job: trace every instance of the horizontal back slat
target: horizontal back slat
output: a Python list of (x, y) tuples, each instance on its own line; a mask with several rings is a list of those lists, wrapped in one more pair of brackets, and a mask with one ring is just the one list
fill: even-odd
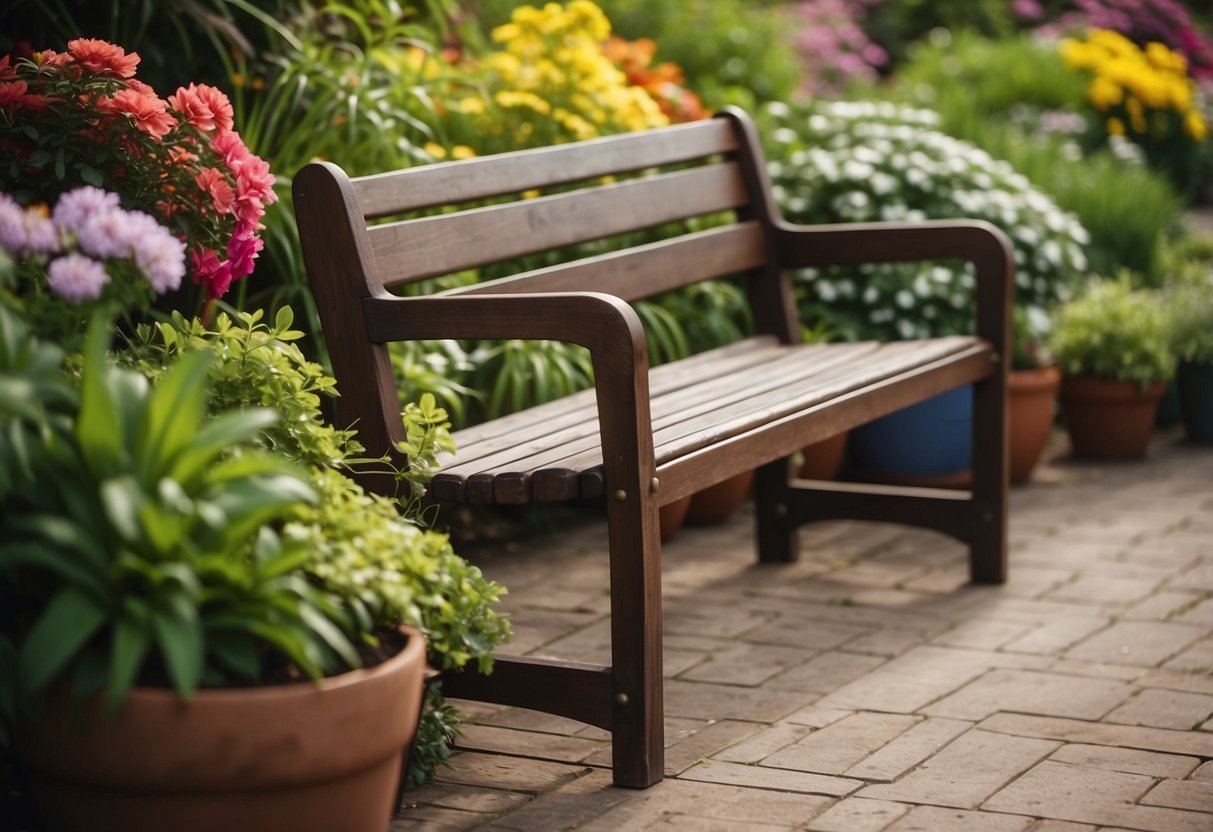
[(583, 291), (590, 288), (632, 301), (704, 280), (747, 272), (766, 263), (763, 231), (757, 220), (711, 229), (508, 277), (450, 290), (447, 294), (499, 294), (529, 292)]
[(388, 287), (560, 247), (603, 238), (695, 216), (726, 211), (748, 203), (748, 197), (738, 165), (732, 162), (650, 176), (601, 186), (503, 204), (375, 226), (368, 229), (376, 275), (381, 285)]
[(437, 206), (469, 202), (610, 175), (691, 161), (737, 149), (737, 140), (730, 123), (723, 119), (710, 119), (657, 130), (612, 136), (584, 142), (541, 148), (360, 177), (351, 180), (362, 211), (368, 220)]

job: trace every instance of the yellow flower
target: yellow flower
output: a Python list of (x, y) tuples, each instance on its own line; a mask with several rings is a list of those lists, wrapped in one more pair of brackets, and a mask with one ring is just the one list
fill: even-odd
[(461, 112), (469, 114), (482, 114), (485, 109), (485, 104), (483, 99), (478, 96), (471, 96), (461, 99), (458, 103), (458, 108)]
[(1208, 127), (1200, 112), (1194, 110), (1190, 110), (1184, 120), (1183, 130), (1196, 142), (1203, 142), (1208, 134)]
[(474, 157), (476, 154), (472, 148), (466, 145), (456, 145), (450, 149), (452, 150), (450, 154), (453, 159), (465, 159)]
[(446, 148), (439, 144), (433, 141), (425, 143), (424, 148), (425, 152), (435, 159), (439, 160), (443, 159), (447, 156), (447, 152)]
[(1121, 119), (1113, 117), (1106, 120), (1105, 127), (1108, 134), (1118, 136), (1124, 136), (1126, 132), (1125, 124)]
[(1088, 96), (1093, 106), (1100, 111), (1106, 110), (1113, 106), (1120, 104), (1123, 99), (1123, 91), (1121, 87), (1105, 76), (1097, 76), (1090, 84), (1088, 90)]

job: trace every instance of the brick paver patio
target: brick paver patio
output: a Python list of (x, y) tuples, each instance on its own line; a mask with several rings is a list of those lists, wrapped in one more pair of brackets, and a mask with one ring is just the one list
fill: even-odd
[[(890, 526), (832, 523), (806, 529), (803, 561), (791, 566), (755, 566), (747, 509), (723, 527), (682, 530), (664, 551), (667, 780), (643, 792), (611, 787), (607, 734), (589, 726), (524, 710), (460, 702), (470, 720), (459, 749), (436, 783), (414, 791), (391, 830), (633, 830), (878, 832), (1151, 830), (1155, 832), (1213, 831), (1213, 448), (1188, 446), (1169, 430), (1158, 433), (1146, 462), (1096, 465), (1067, 459), (1065, 438), (1057, 436), (1035, 484), (1012, 491), (1010, 582), (1000, 587), (968, 587), (963, 549), (942, 536)], [(476, 556), (487, 573), (507, 585), (516, 632), (514, 650), (601, 661), (607, 650), (605, 529), (590, 522), (534, 551)]]

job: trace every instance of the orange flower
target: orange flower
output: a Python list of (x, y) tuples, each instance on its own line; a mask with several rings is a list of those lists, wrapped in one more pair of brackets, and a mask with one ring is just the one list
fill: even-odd
[(168, 98), (169, 105), (183, 114), (190, 124), (205, 132), (217, 131), (221, 133), (232, 129), (233, 121), (233, 109), (227, 97), (219, 90), (210, 86), (191, 83), (188, 87), (179, 88), (176, 93)]
[(76, 61), (88, 69), (98, 72), (110, 72), (121, 78), (130, 78), (134, 76), (140, 59), (138, 53), (127, 53), (120, 47), (100, 39), (80, 38), (68, 42), (69, 53)]

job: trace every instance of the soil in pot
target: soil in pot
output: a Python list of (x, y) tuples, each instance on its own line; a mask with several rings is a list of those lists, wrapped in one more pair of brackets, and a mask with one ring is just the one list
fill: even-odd
[(1062, 383), (1060, 396), (1067, 430), (1075, 457), (1101, 459), (1137, 459), (1145, 456), (1155, 422), (1158, 403), (1164, 391), (1164, 384), (1161, 380), (1143, 388), (1140, 383), (1087, 377), (1065, 377)]
[(378, 666), (312, 682), (257, 687), (198, 690), (186, 704), (171, 690), (137, 687), (112, 721), (99, 697), (86, 701), (77, 713), (69, 708), (66, 692), (48, 706), (48, 719), (40, 727), (17, 732), (17, 751), (31, 771), (35, 790), (49, 816), (50, 829), (98, 832), (213, 832), (382, 832), (390, 822), (405, 753), (414, 738), (420, 712), (425, 666), (425, 642), (420, 633), (409, 629), (402, 651)]
[(1007, 409), (1009, 444), (1009, 478), (1012, 483), (1019, 484), (1028, 481), (1048, 441), (1054, 420), (1054, 398), (1060, 385), (1061, 373), (1058, 367), (1046, 367), (1041, 369), (1012, 371), (1008, 376)]

